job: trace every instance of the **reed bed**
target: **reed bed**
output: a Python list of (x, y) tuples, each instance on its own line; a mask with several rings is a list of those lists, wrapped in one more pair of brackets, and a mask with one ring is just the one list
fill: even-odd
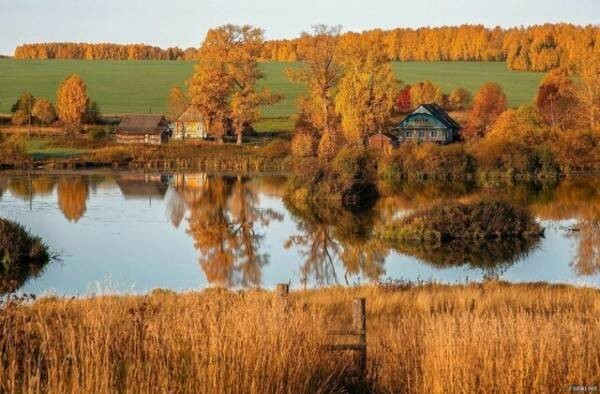
[[(571, 385), (600, 386), (600, 290), (537, 284), (515, 285), (493, 282), (458, 286), (391, 284), (353, 288), (336, 287), (309, 291), (293, 291), (285, 301), (268, 291), (233, 292), (215, 289), (185, 294), (157, 291), (145, 296), (107, 296), (77, 299), (44, 298), (33, 302), (5, 304), (0, 311), (0, 392), (12, 393), (137, 392), (298, 393), (358, 391), (416, 393), (543, 393), (568, 391)], [(326, 331), (347, 327), (351, 321), (351, 302), (354, 297), (367, 297), (368, 380), (359, 384), (352, 380), (354, 361), (350, 353), (326, 352), (321, 345), (333, 343)]]

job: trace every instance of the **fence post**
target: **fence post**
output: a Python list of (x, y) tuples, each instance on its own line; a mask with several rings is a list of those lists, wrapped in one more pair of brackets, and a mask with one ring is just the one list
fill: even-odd
[(279, 283), (281, 284), (277, 284), (277, 293), (280, 299), (286, 299), (289, 293), (289, 284), (285, 284)]
[(358, 353), (358, 365), (359, 371), (362, 375), (363, 379), (366, 375), (367, 361), (366, 328), (366, 298), (355, 298), (353, 305), (353, 330), (358, 334), (359, 342), (362, 346)]

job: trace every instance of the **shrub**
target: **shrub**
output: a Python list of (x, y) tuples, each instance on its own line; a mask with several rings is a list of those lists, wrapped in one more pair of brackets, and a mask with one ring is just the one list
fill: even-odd
[(332, 163), (331, 169), (335, 176), (339, 178), (343, 188), (349, 188), (356, 184), (371, 184), (375, 182), (376, 165), (376, 161), (371, 151), (365, 149), (359, 146), (346, 146), (337, 154)]
[(18, 134), (12, 134), (1, 143), (0, 148), (1, 155), (2, 159), (8, 161), (12, 161), (21, 162), (27, 160), (26, 146), (27, 148), (27, 140), (25, 136)]
[(89, 133), (90, 139), (93, 141), (100, 141), (104, 140), (108, 137), (108, 133), (104, 127), (97, 126), (90, 128)]
[(295, 134), (292, 140), (291, 150), (294, 157), (299, 157), (303, 158), (310, 157), (315, 157), (317, 152), (317, 142), (313, 135), (309, 133), (305, 132), (300, 132)]
[(459, 240), (470, 241), (474, 240), (493, 239), (497, 240), (519, 238), (523, 239), (540, 237), (544, 232), (531, 214), (525, 210), (512, 206), (504, 201), (478, 201), (466, 204), (459, 203), (439, 204), (428, 210), (417, 212), (395, 223), (383, 232), (382, 237), (386, 239), (411, 243), (434, 243), (441, 244)]
[(555, 156), (558, 164), (563, 171), (567, 172), (575, 170), (596, 170), (600, 169), (600, 131), (578, 130), (574, 130), (560, 133), (558, 140), (551, 149)]
[(396, 183), (404, 179), (409, 180), (435, 179), (444, 181), (469, 179), (473, 176), (476, 170), (475, 159), (464, 149), (463, 145), (456, 144), (444, 146), (432, 143), (417, 144), (412, 142), (402, 144), (400, 148), (391, 157), (384, 157), (380, 159), (381, 163), (380, 178), (391, 184)]
[(4, 293), (16, 290), (28, 277), (39, 272), (44, 265), (49, 261), (50, 257), (47, 247), (39, 237), (33, 236), (26, 231), (20, 224), (4, 219), (0, 219), (0, 293)]
[(262, 147), (261, 148), (261, 153), (266, 156), (273, 159), (280, 158), (284, 158), (288, 156), (290, 152), (290, 142), (280, 139), (274, 139)]

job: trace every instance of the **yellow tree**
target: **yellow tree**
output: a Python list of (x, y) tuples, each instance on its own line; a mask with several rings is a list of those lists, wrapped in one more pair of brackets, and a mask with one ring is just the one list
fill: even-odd
[(190, 103), (188, 96), (186, 94), (179, 86), (175, 85), (170, 91), (168, 99), (168, 106), (170, 115), (174, 119), (178, 117), (186, 110)]
[(562, 129), (569, 126), (572, 120), (573, 111), (577, 106), (577, 98), (575, 94), (575, 86), (567, 70), (562, 68), (553, 70), (546, 75), (540, 84), (535, 99), (535, 106), (545, 122), (551, 127), (555, 129)]
[(577, 74), (579, 78), (579, 83), (576, 90), (576, 94), (578, 99), (578, 111), (584, 127), (588, 127), (592, 130), (598, 130), (600, 127), (600, 60), (597, 54), (583, 57), (577, 66)]
[(51, 124), (56, 118), (56, 112), (54, 107), (50, 101), (46, 99), (39, 99), (35, 101), (32, 111), (32, 115), (38, 119), (43, 125)]
[(230, 115), (229, 100), (231, 92), (231, 80), (226, 68), (227, 53), (222, 43), (224, 39), (221, 31), (216, 29), (210, 29), (198, 53), (198, 63), (195, 67), (193, 76), (188, 82), (189, 91), (191, 102), (203, 116), (209, 133), (216, 136), (224, 136), (226, 129), (226, 122)]
[(412, 107), (416, 107), (422, 104), (434, 103), (442, 105), (444, 99), (443, 94), (439, 86), (436, 85), (429, 81), (425, 81), (411, 85), (411, 91), (410, 89)]
[(303, 83), (307, 88), (307, 98), (301, 101), (303, 105), (302, 110), (306, 113), (317, 133), (322, 135), (319, 150), (322, 157), (331, 156), (334, 152), (338, 143), (337, 135), (339, 122), (335, 110), (335, 89), (342, 73), (337, 57), (337, 50), (341, 27), (330, 27), (323, 25), (314, 26), (312, 34), (304, 33), (300, 39), (302, 45), (298, 45), (298, 54), (305, 64), (305, 68), (293, 70), (288, 68), (287, 75), (293, 81)]
[(72, 132), (78, 131), (85, 118), (88, 111), (89, 99), (86, 92), (86, 86), (80, 77), (76, 74), (73, 74), (64, 80), (57, 90), (57, 110), (59, 119), (63, 122), (67, 131)]
[(382, 131), (384, 125), (392, 111), (398, 91), (398, 84), (386, 56), (383, 41), (378, 35), (371, 35), (368, 40), (357, 41), (344, 48), (344, 54), (343, 63), (345, 67), (344, 75), (340, 81), (335, 101), (337, 113), (341, 116), (342, 128), (346, 140), (351, 143), (365, 144), (367, 135)]

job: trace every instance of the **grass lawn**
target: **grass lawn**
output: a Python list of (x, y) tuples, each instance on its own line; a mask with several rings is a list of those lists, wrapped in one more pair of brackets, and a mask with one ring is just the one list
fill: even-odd
[(33, 138), (28, 141), (26, 149), (27, 154), (29, 154), (33, 160), (63, 159), (79, 156), (89, 151), (87, 149), (83, 149), (70, 147), (65, 147), (53, 146), (48, 139), (40, 138)]
[[(74, 60), (22, 60), (0, 59), (0, 112), (7, 113), (22, 91), (30, 91), (36, 96), (54, 99), (57, 86), (70, 73), (79, 73), (88, 85), (89, 96), (98, 103), (103, 113), (130, 113), (165, 112), (167, 96), (170, 88), (176, 84), (182, 85), (193, 73), (194, 62), (170, 61), (96, 61)], [(495, 81), (505, 89), (511, 105), (516, 106), (531, 100), (542, 73), (509, 71), (502, 62), (394, 62), (393, 67), (398, 78), (407, 83), (429, 80), (439, 84), (446, 93), (457, 87), (463, 87), (473, 91), (486, 81)], [(283, 72), (288, 67), (298, 67), (300, 63), (269, 62), (262, 65), (267, 78), (262, 82), (273, 92), (283, 93), (286, 97), (281, 103), (263, 110), (263, 116), (267, 118), (285, 118), (295, 114), (295, 99), (303, 89), (301, 85), (290, 82)], [(281, 120), (265, 126), (268, 131), (281, 127)], [(264, 125), (256, 128), (261, 130)]]

